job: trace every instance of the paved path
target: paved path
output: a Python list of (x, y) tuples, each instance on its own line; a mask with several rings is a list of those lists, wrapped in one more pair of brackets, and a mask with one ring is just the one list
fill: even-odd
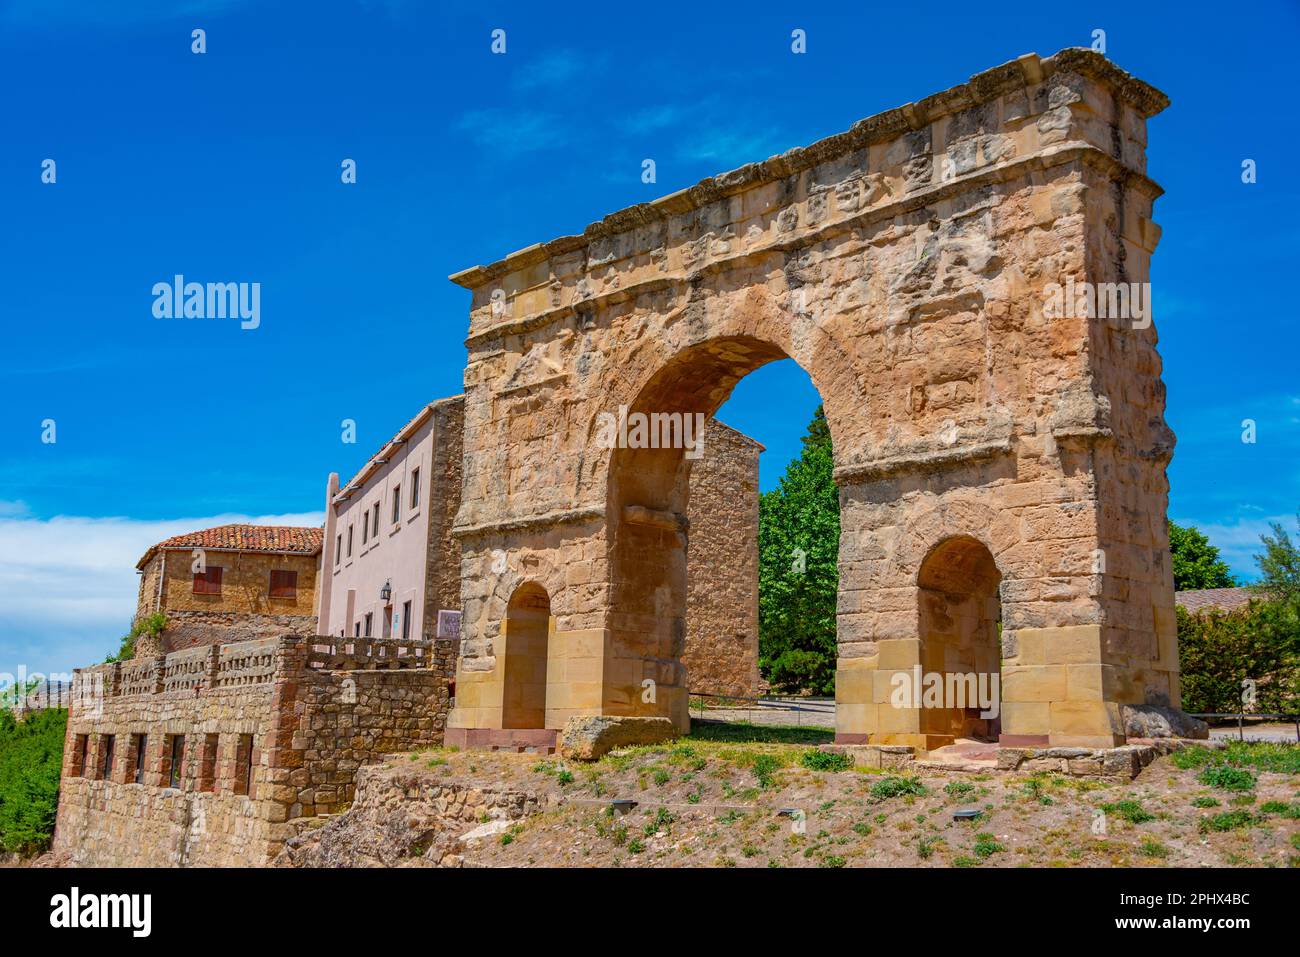
[[(1295, 725), (1260, 725), (1247, 725), (1244, 730), (1244, 736), (1247, 741), (1268, 741), (1273, 742), (1296, 743), (1297, 735)], [(1210, 731), (1210, 738), (1217, 740), (1240, 740), (1241, 734), (1236, 727), (1213, 727)]]
[(830, 698), (768, 699), (753, 703), (743, 702), (734, 707), (711, 706), (702, 710), (698, 706), (699, 698), (693, 699), (690, 713), (693, 718), (720, 721), (743, 721), (762, 726), (781, 726), (835, 728), (835, 701)]

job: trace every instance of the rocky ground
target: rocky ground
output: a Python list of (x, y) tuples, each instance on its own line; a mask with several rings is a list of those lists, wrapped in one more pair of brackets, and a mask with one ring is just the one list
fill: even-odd
[[(1300, 866), (1300, 747), (1270, 743), (1234, 744), (1222, 750), (1198, 748), (1158, 759), (1131, 782), (1035, 775), (845, 769), (807, 740), (821, 741), (818, 731), (713, 724), (673, 744), (626, 749), (589, 764), (527, 754), (434, 750), (392, 757), (367, 772), (357, 803), (348, 813), (315, 822), (283, 855), (281, 864), (645, 867), (1042, 866)], [(636, 803), (615, 808), (616, 799)]]

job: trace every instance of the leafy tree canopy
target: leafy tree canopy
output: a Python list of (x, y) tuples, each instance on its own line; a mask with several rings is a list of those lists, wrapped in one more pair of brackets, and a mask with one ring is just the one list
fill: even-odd
[(808, 428), (799, 458), (791, 461), (777, 488), (760, 496), (759, 547), (759, 596), (760, 669), (774, 689), (786, 693), (806, 691), (822, 695), (833, 694), (836, 662), (836, 607), (838, 584), (839, 494), (833, 479), (832, 442), (822, 406), (818, 407)]
[(1220, 556), (1218, 548), (1211, 544), (1206, 536), (1193, 526), (1183, 527), (1172, 522), (1168, 524), (1174, 582), (1175, 589), (1180, 591), (1232, 587), (1237, 584), (1226, 563)]

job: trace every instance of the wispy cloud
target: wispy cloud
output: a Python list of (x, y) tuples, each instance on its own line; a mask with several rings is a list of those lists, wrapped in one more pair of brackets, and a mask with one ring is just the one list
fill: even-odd
[(780, 150), (780, 137), (769, 128), (756, 129), (743, 124), (733, 126), (713, 125), (687, 132), (675, 154), (683, 160), (693, 162), (711, 162), (718, 166), (720, 171), (748, 163), (766, 159)]
[(20, 664), (30, 671), (65, 671), (97, 661), (113, 651), (135, 612), (138, 588), (135, 564), (150, 545), (183, 532), (230, 523), (319, 526), (323, 521), (322, 513), (251, 516), (230, 514), (159, 521), (68, 516), (40, 519), (30, 516), (22, 502), (0, 501), (0, 672), (14, 673)]
[(617, 124), (624, 134), (632, 136), (643, 136), (676, 126), (688, 120), (692, 114), (692, 109), (684, 105), (670, 104), (664, 104), (632, 112), (625, 117)]
[(525, 92), (541, 88), (565, 85), (581, 78), (590, 79), (604, 69), (604, 58), (587, 55), (570, 50), (558, 50), (549, 52), (535, 59), (525, 61), (515, 74), (512, 81), (516, 90)]
[(624, 117), (617, 125), (622, 136), (640, 138), (647, 149), (683, 162), (705, 164), (718, 173), (750, 162), (760, 161), (789, 146), (788, 137), (781, 128), (739, 115), (718, 97), (706, 97), (695, 100), (663, 103), (636, 111)]
[(560, 117), (548, 112), (522, 110), (516, 111), (494, 108), (469, 111), (463, 114), (456, 124), (456, 129), (465, 134), (480, 148), (501, 158), (514, 159), (524, 154), (558, 148), (568, 143), (568, 134)]
[(1253, 580), (1259, 575), (1254, 556), (1263, 552), (1260, 536), (1271, 532), (1271, 523), (1279, 523), (1294, 536), (1296, 515), (1273, 515), (1259, 517), (1241, 518), (1233, 522), (1199, 522), (1193, 519), (1171, 516), (1171, 520), (1182, 526), (1195, 525), (1219, 550), (1221, 556), (1240, 579)]

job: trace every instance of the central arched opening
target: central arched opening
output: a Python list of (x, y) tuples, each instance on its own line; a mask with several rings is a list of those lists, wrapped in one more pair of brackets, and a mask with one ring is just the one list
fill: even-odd
[[(717, 514), (692, 508), (692, 477), (714, 467), (727, 450), (697, 442), (738, 384), (758, 368), (780, 362), (786, 377), (803, 377), (802, 403), (786, 406), (770, 392), (756, 392), (751, 403), (757, 413), (744, 422), (725, 422), (744, 436), (763, 444), (766, 437), (752, 428), (753, 422), (778, 420), (794, 434), (782, 448), (796, 448), (817, 419), (825, 433), (825, 481), (833, 484), (829, 432), (825, 417), (813, 417), (820, 398), (807, 373), (774, 344), (745, 336), (712, 340), (679, 353), (653, 376), (626, 411), (626, 428), (621, 429), (611, 460), (609, 488), (611, 594), (610, 649), (605, 664), (607, 714), (669, 715), (682, 731), (688, 727), (687, 692), (714, 697), (717, 674), (704, 667), (696, 649), (711, 640), (740, 641), (747, 626), (757, 673), (759, 654), (759, 513), (758, 474), (747, 480), (745, 502), (717, 501)], [(829, 567), (830, 597), (818, 624), (823, 632), (818, 687), (781, 687), (781, 691), (833, 696), (835, 667), (835, 591), (838, 538), (838, 498), (833, 488), (829, 494), (834, 525), (827, 548), (802, 548), (796, 535), (787, 536), (782, 566), (804, 568), (809, 560)], [(753, 597), (753, 623), (700, 621), (698, 608), (734, 598), (738, 591)], [(692, 524), (700, 534), (707, 522), (711, 536), (732, 526), (749, 541), (737, 541), (734, 555), (710, 548), (711, 564), (700, 567), (702, 533), (692, 553)], [(769, 688), (767, 673), (754, 681), (754, 696)], [(787, 604), (792, 615), (804, 612), (799, 600)], [(833, 724), (833, 706), (826, 702), (827, 727)], [(786, 655), (782, 665), (793, 666), (799, 655)], [(785, 471), (785, 461), (773, 464), (778, 477)], [(719, 571), (722, 561), (736, 564)]]
[(984, 544), (971, 536), (956, 536), (939, 543), (924, 559), (918, 572), (921, 691), (920, 732), (943, 739), (996, 743), (1001, 729), (1001, 631), (1000, 574), (990, 551)]

